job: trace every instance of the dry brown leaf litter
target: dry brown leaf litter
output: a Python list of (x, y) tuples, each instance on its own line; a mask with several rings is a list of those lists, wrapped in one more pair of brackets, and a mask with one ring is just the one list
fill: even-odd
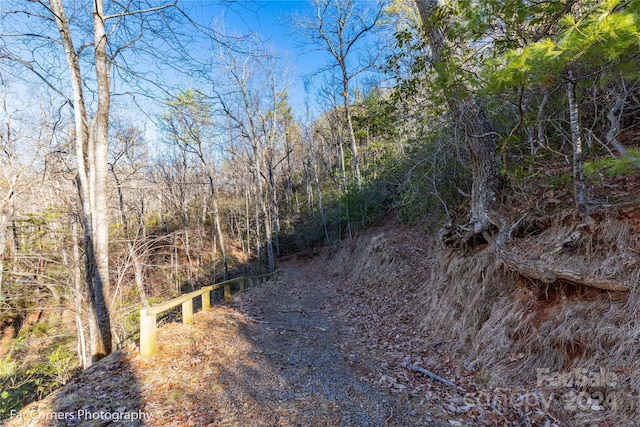
[[(257, 287), (235, 300), (231, 307), (215, 307), (209, 312), (196, 314), (194, 326), (167, 324), (158, 330), (159, 355), (152, 359), (141, 358), (132, 347), (116, 353), (92, 368), (43, 401), (28, 406), (21, 415), (6, 422), (7, 426), (37, 425), (82, 426), (122, 425), (127, 426), (458, 426), (466, 425), (507, 426), (569, 426), (540, 405), (514, 405), (508, 402), (474, 399), (479, 396), (525, 396), (526, 390), (485, 390), (441, 348), (441, 343), (428, 341), (401, 307), (412, 301), (391, 298), (376, 289), (327, 272), (323, 265), (290, 262), (284, 279)], [(54, 421), (43, 419), (47, 413), (75, 413), (79, 410), (89, 413), (129, 414), (138, 412), (150, 415), (150, 420), (123, 421), (84, 419)], [(455, 383), (459, 389), (454, 390), (406, 367), (406, 362), (423, 367)]]

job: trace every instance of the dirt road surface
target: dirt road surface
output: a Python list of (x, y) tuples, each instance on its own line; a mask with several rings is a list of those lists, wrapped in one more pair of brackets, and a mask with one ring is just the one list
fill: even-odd
[[(86, 371), (41, 402), (33, 403), (5, 422), (5, 426), (269, 426), (338, 427), (508, 425), (508, 414), (497, 411), (477, 414), (485, 409), (466, 406), (461, 393), (401, 366), (402, 357), (413, 363), (416, 359), (405, 355), (413, 352), (420, 362), (419, 349), (436, 349), (415, 336), (402, 319), (392, 319), (393, 307), (388, 315), (380, 315), (374, 306), (368, 306), (362, 290), (350, 289), (337, 274), (301, 264), (284, 265), (284, 275), (280, 279), (252, 287), (246, 294), (236, 296), (230, 305), (218, 304), (209, 311), (196, 313), (193, 325), (165, 324), (158, 329), (158, 354), (152, 358), (140, 357), (134, 345), (115, 353)], [(449, 360), (434, 350), (422, 354), (439, 360), (441, 372), (453, 372)], [(466, 376), (457, 374), (453, 380), (468, 391), (472, 388)]]

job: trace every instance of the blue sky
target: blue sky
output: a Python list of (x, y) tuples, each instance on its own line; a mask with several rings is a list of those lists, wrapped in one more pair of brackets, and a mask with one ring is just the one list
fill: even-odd
[[(294, 32), (291, 26), (295, 14), (308, 15), (313, 9), (307, 1), (295, 0), (182, 0), (181, 4), (193, 20), (209, 28), (216, 24), (224, 24), (225, 32), (239, 34), (256, 33), (264, 41), (269, 42), (279, 54), (287, 58), (291, 69), (289, 94), (294, 113), (299, 120), (304, 120), (306, 102), (310, 105), (312, 118), (317, 117), (323, 108), (318, 100), (318, 88), (325, 78), (317, 76), (305, 92), (305, 81), (312, 74), (330, 62), (326, 52), (312, 51), (305, 39)], [(191, 77), (173, 57), (162, 56), (161, 50), (148, 49), (155, 54), (147, 56), (143, 50), (125, 51), (123, 56), (136, 71), (149, 76), (149, 80), (136, 79), (124, 72), (114, 72), (113, 80), (114, 90), (113, 107), (122, 109), (139, 123), (152, 127), (150, 119), (163, 111), (160, 102), (168, 96), (167, 92), (175, 92), (175, 86), (189, 87)], [(69, 96), (69, 86), (63, 54), (58, 45), (48, 43), (46, 38), (10, 38), (11, 48), (33, 62), (38, 72), (49, 77), (54, 85)], [(20, 34), (39, 32), (55, 40), (59, 33), (48, 20), (35, 20), (23, 14), (9, 14), (0, 19), (0, 32)], [(71, 30), (77, 45), (92, 40), (81, 20), (90, 18), (89, 13), (78, 0), (64, 0), (65, 5), (77, 15), (76, 24)], [(31, 10), (42, 14), (42, 6), (37, 3), (0, 0), (0, 9), (14, 8)], [(89, 49), (83, 51), (86, 84), (88, 88), (95, 88), (94, 76), (90, 71), (92, 58)], [(46, 86), (34, 75), (21, 68), (17, 79), (33, 82), (38, 91), (47, 91)], [(192, 45), (187, 40), (184, 45), (197, 51), (198, 42), (194, 36)], [(15, 74), (14, 69), (8, 66), (3, 70), (10, 74)], [(202, 53), (206, 54), (210, 46), (201, 45)], [(135, 112), (135, 103), (143, 108)], [(186, 30), (185, 40), (190, 36)], [(361, 0), (365, 5), (368, 0)]]
[[(297, 15), (312, 16), (313, 10), (308, 1), (294, 0), (274, 0), (228, 1), (221, 5), (219, 1), (205, 0), (201, 3), (192, 2), (193, 5), (199, 4), (193, 10), (199, 21), (211, 26), (215, 21), (222, 22), (228, 32), (244, 34), (251, 32), (260, 35), (261, 39), (273, 45), (277, 52), (288, 59), (288, 63), (292, 66), (292, 86), (290, 90), (290, 103), (296, 108), (298, 120), (303, 118), (305, 102), (310, 103), (312, 116), (321, 113), (318, 98), (318, 88), (324, 78), (320, 76), (313, 77), (312, 84), (305, 90), (305, 80), (332, 61), (327, 52), (318, 50), (317, 46), (310, 46), (308, 40), (296, 33), (292, 27), (293, 18)], [(351, 85), (354, 89), (358, 82), (354, 80)], [(358, 78), (366, 80), (368, 75), (364, 75)], [(360, 0), (364, 3), (368, 0)]]
[[(292, 68), (293, 80), (293, 86), (290, 91), (291, 101), (299, 108), (303, 107), (305, 94), (304, 79), (326, 63), (326, 58), (322, 52), (308, 52), (309, 47), (304, 45), (305, 40), (291, 29), (290, 23), (295, 15), (311, 11), (308, 1), (290, 0), (259, 0), (234, 2), (230, 6), (222, 5), (218, 2), (204, 2), (206, 6), (199, 12), (195, 12), (202, 15), (197, 17), (210, 25), (215, 21), (222, 22), (228, 32), (244, 34), (249, 32), (259, 34), (262, 40), (272, 45), (280, 55), (287, 59)], [(314, 93), (309, 93), (310, 98), (316, 97)]]

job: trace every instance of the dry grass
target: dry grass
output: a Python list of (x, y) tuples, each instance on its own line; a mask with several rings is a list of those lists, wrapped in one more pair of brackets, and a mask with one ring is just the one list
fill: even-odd
[[(580, 269), (586, 274), (623, 281), (632, 289), (627, 295), (560, 282), (548, 285), (527, 280), (506, 269), (496, 259), (492, 247), (487, 245), (469, 253), (455, 252), (444, 248), (430, 237), (391, 224), (341, 248), (330, 257), (353, 280), (377, 286), (401, 299), (407, 291), (416, 297), (400, 308), (414, 318), (433, 343), (444, 342), (466, 367), (476, 371), (489, 387), (522, 387), (555, 393), (586, 392), (615, 393), (617, 410), (573, 410), (556, 406), (568, 425), (616, 420), (616, 425), (634, 425), (640, 414), (633, 397), (640, 393), (640, 322), (638, 318), (640, 299), (638, 258), (640, 239), (626, 219), (636, 218), (640, 211), (633, 215), (601, 215), (595, 218), (597, 225), (587, 228), (567, 217), (547, 220), (549, 227), (532, 235), (523, 234), (512, 242), (514, 249), (530, 258), (551, 259), (557, 265)], [(547, 368), (551, 373), (602, 372), (613, 375), (619, 380), (614, 387), (587, 388), (575, 386), (536, 387), (537, 370)], [(574, 239), (567, 250), (561, 246), (573, 235)]]

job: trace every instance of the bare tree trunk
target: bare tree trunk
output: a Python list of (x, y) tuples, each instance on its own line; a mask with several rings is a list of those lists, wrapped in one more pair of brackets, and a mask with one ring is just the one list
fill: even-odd
[(315, 162), (313, 164), (314, 178), (318, 199), (318, 204), (325, 236), (325, 243), (328, 244), (330, 240), (329, 237), (323, 205), (322, 194), (317, 171), (317, 166)]
[(176, 290), (179, 291), (178, 277), (179, 277), (178, 270), (179, 266), (178, 245), (178, 239), (177, 232), (173, 232), (173, 244), (170, 248), (170, 279), (176, 286)]
[(245, 189), (245, 214), (246, 244), (246, 253), (250, 253), (251, 251), (250, 234), (251, 230), (250, 225), (250, 190), (247, 185)]
[(190, 247), (189, 228), (185, 226), (184, 232), (185, 236), (183, 241), (185, 253), (185, 255), (187, 262), (187, 276), (189, 283), (193, 291), (192, 272), (192, 263)]
[(314, 210), (315, 202), (313, 190), (313, 180), (311, 172), (311, 159), (304, 162), (303, 169), (304, 167), (305, 186), (307, 197), (309, 214), (313, 214)]
[(224, 280), (228, 279), (229, 276), (228, 259), (225, 243), (225, 240), (222, 231), (218, 206), (217, 201), (217, 188), (216, 188), (212, 207), (213, 211), (215, 228), (217, 237), (221, 250), (223, 260), (224, 272)]
[(452, 99), (450, 103), (451, 110), (459, 113), (453, 117), (458, 117), (462, 123), (465, 136), (466, 147), (470, 157), (473, 177), (471, 199), (471, 214), (470, 225), (472, 225), (474, 234), (480, 234), (487, 229), (491, 222), (489, 218), (491, 212), (495, 207), (497, 200), (497, 195), (502, 182), (499, 173), (499, 158), (496, 152), (497, 139), (491, 123), (475, 98), (464, 101)]
[[(74, 299), (74, 312), (77, 331), (77, 351), (82, 369), (86, 369), (91, 363), (87, 353), (86, 339), (84, 330), (83, 313), (85, 304), (84, 291), (82, 284), (81, 259), (78, 237), (78, 221), (74, 218), (72, 225), (72, 246), (73, 258), (72, 269), (73, 273), (72, 276)], [(64, 253), (66, 258), (66, 250)]]
[(537, 119), (537, 143), (539, 147), (546, 147), (546, 141), (545, 128), (543, 124), (543, 116), (544, 110), (548, 102), (550, 95), (549, 90), (545, 90), (543, 99), (541, 103), (538, 108)]
[(133, 260), (134, 266), (134, 275), (136, 288), (141, 301), (144, 307), (148, 307), (149, 305), (144, 284), (144, 273), (143, 264), (141, 261), (139, 255), (135, 251), (132, 244), (130, 242), (128, 245), (129, 249), (129, 253)]
[(607, 133), (607, 141), (621, 156), (625, 156), (627, 152), (626, 148), (621, 144), (617, 137), (620, 130), (620, 118), (624, 100), (622, 96), (618, 95), (613, 106), (612, 106), (607, 115), (607, 118), (609, 122), (609, 129)]
[(260, 160), (261, 154), (256, 141), (253, 142), (254, 167), (256, 171), (256, 188), (257, 192), (256, 197), (259, 204), (260, 213), (264, 220), (265, 236), (265, 242), (266, 246), (268, 267), (270, 272), (275, 271), (275, 261), (272, 237), (272, 232), (271, 223), (266, 204), (266, 195), (263, 189), (261, 173), (261, 162)]
[(269, 166), (269, 184), (271, 191), (271, 209), (273, 217), (273, 223), (275, 228), (274, 233), (275, 247), (276, 255), (280, 256), (280, 246), (279, 242), (280, 226), (279, 212), (277, 198), (277, 190), (275, 180), (273, 167), (270, 161)]
[(18, 256), (20, 249), (20, 241), (18, 235), (17, 228), (17, 224), (14, 218), (12, 221), (12, 245), (11, 249), (12, 265), (12, 272), (15, 273), (18, 271)]
[(261, 192), (258, 187), (261, 187), (259, 180), (260, 178), (259, 171), (255, 171), (256, 176), (254, 177), (255, 195), (254, 217), (255, 217), (256, 243), (256, 253), (257, 259), (259, 266), (261, 266), (262, 258), (261, 238), (260, 215), (260, 204)]
[(261, 197), (262, 201), (261, 206), (262, 214), (264, 218), (265, 234), (267, 257), (269, 272), (275, 272), (275, 256), (274, 251), (272, 231), (271, 220), (266, 206), (265, 195)]
[(59, 31), (67, 62), (73, 94), (73, 104), (75, 128), (75, 143), (78, 172), (77, 186), (82, 203), (85, 249), (86, 281), (89, 291), (91, 308), (90, 313), (90, 321), (96, 322), (92, 327), (96, 333), (91, 337), (92, 345), (92, 361), (97, 361), (112, 352), (112, 342), (109, 310), (106, 303), (109, 283), (108, 256), (108, 225), (106, 195), (108, 128), (110, 94), (102, 1), (94, 1), (94, 44), (96, 59), (95, 71), (98, 84), (98, 107), (93, 121), (90, 126), (87, 111), (84, 102), (82, 76), (78, 57), (72, 41), (68, 21), (61, 0), (50, 0), (50, 5)]
[(571, 71), (569, 71), (567, 87), (567, 91), (570, 119), (571, 134), (573, 150), (573, 176), (575, 204), (579, 213), (583, 216), (587, 214), (585, 190), (585, 185), (583, 175), (582, 144), (580, 131), (579, 114), (575, 96), (575, 89), (576, 85)]
[[(92, 186), (95, 200), (93, 204), (94, 211), (92, 228), (95, 234), (94, 240), (97, 272), (98, 272), (96, 291), (104, 294), (104, 300), (109, 300), (109, 274), (108, 233), (109, 225), (107, 195), (108, 161), (109, 120), (110, 104), (110, 85), (107, 50), (107, 38), (105, 30), (105, 17), (103, 13), (103, 0), (94, 0), (94, 25), (95, 65), (98, 94), (98, 104), (94, 119), (95, 123), (94, 162), (89, 169), (94, 171), (93, 176), (94, 181)], [(103, 327), (109, 326), (108, 313), (106, 311), (100, 315), (108, 317), (100, 321), (104, 323)], [(110, 343), (105, 350), (108, 355), (111, 351)]]
[(352, 154), (352, 168), (356, 185), (360, 187), (361, 180), (358, 153), (357, 142), (355, 136), (352, 120), (349, 102), (350, 102), (349, 95), (349, 80), (346, 72), (346, 68), (343, 67), (343, 90), (344, 108)]
[(341, 138), (340, 138), (338, 146), (342, 176), (343, 191), (345, 191), (348, 185), (347, 175), (346, 174), (345, 159), (343, 142)]
[(217, 276), (216, 261), (217, 257), (217, 235), (215, 226), (212, 230), (212, 257), (213, 271), (213, 275), (214, 281), (216, 280)]
[(7, 230), (9, 219), (9, 214), (4, 206), (3, 206), (0, 210), (0, 303), (3, 299), (3, 287), (4, 265), (6, 244), (6, 240)]
[(212, 198), (212, 211), (214, 219), (214, 226), (216, 235), (220, 246), (223, 260), (224, 272), (224, 280), (227, 280), (229, 276), (228, 261), (224, 235), (223, 235), (221, 226), (220, 219), (218, 204), (218, 189), (214, 181), (212, 173), (208, 171), (208, 176)]
[(289, 136), (288, 129), (286, 129), (284, 137), (285, 137), (285, 145), (287, 165), (287, 170), (285, 180), (285, 195), (287, 206), (287, 212), (290, 213), (292, 212), (292, 202), (293, 190), (292, 185), (293, 167), (291, 159), (291, 152), (293, 151), (290, 140)]

